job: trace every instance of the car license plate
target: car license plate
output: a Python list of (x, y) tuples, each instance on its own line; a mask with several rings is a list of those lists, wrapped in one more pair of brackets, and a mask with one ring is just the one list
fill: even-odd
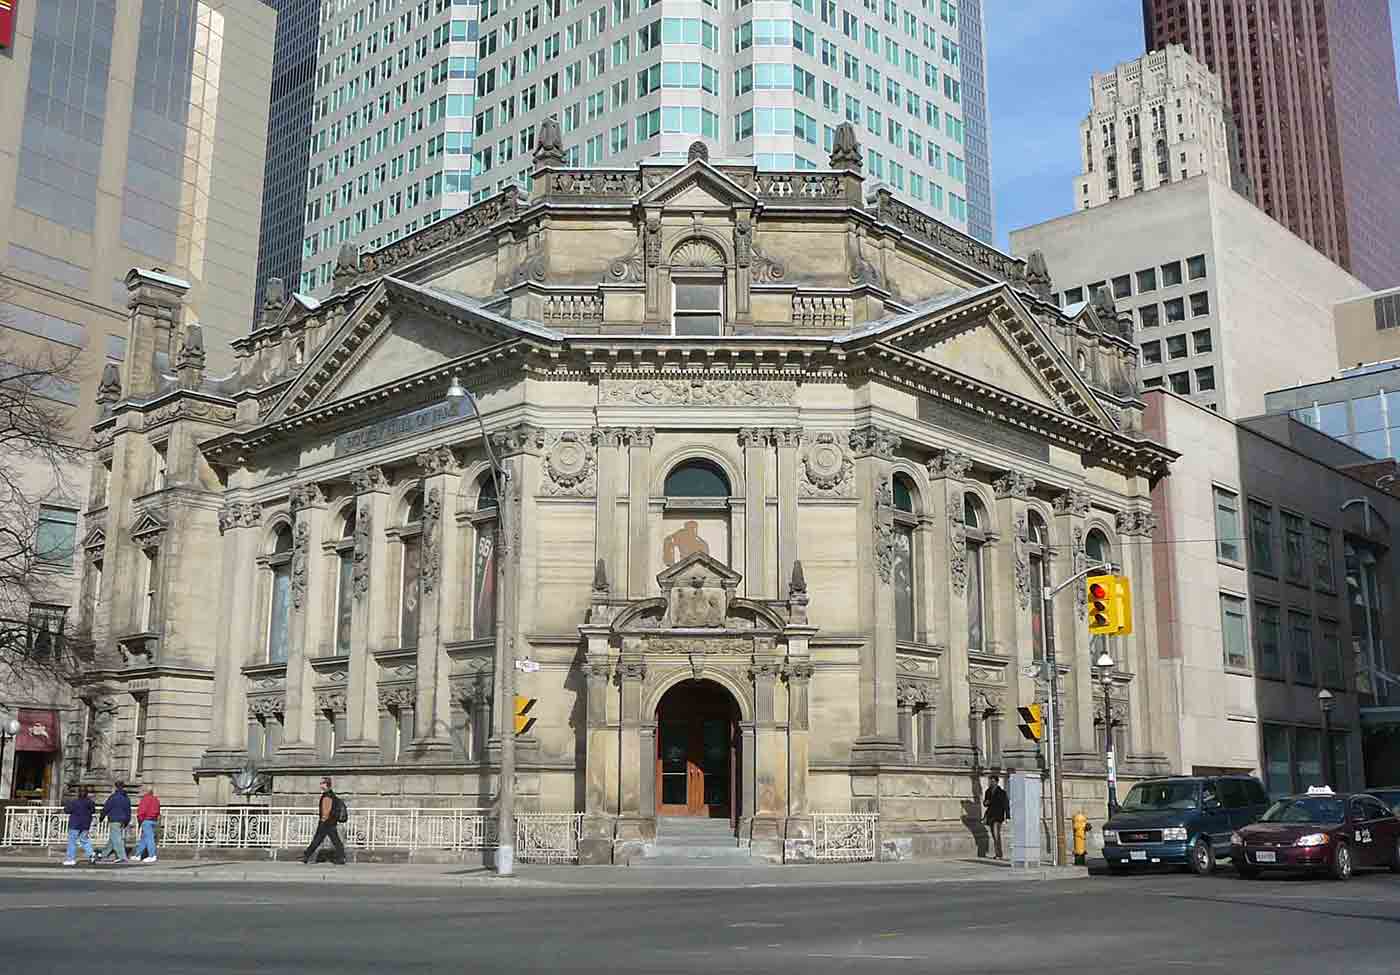
[(1129, 852), (1130, 860), (1137, 861), (1146, 861), (1148, 852), (1139, 850), (1134, 850)]
[(1276, 853), (1271, 851), (1259, 851), (1254, 854), (1256, 863), (1276, 863)]

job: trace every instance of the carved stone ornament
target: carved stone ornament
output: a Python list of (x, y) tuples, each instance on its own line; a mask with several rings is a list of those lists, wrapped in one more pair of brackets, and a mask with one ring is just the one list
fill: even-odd
[(261, 506), (257, 503), (233, 502), (222, 507), (218, 517), (219, 530), (221, 535), (233, 528), (249, 528), (256, 527), (261, 521)]
[(1024, 511), (1016, 514), (1013, 541), (1015, 586), (1020, 607), (1024, 610), (1029, 608), (1031, 600), (1031, 580), (1028, 551), (1028, 516)]
[(889, 483), (881, 483), (878, 489), (875, 516), (875, 556), (877, 572), (881, 581), (886, 584), (892, 583), (896, 553), (896, 542), (893, 517), (893, 495)]
[(648, 655), (681, 656), (698, 656), (743, 655), (752, 652), (753, 644), (752, 639), (739, 637), (658, 637), (647, 639), (645, 646)]
[(954, 492), (949, 501), (949, 533), (950, 577), (952, 589), (957, 596), (964, 596), (967, 590), (968, 578), (967, 529), (964, 513), (964, 503), (960, 492)]
[(1090, 508), (1090, 498), (1089, 493), (1075, 489), (1071, 489), (1056, 496), (1053, 500), (1054, 513), (1062, 515), (1068, 514), (1080, 517), (1087, 516)]
[[(1110, 699), (1109, 710), (1113, 726), (1118, 727), (1126, 726), (1128, 717), (1128, 708), (1126, 702), (1115, 699)], [(1095, 725), (1102, 726), (1104, 722), (1104, 703), (1101, 695), (1095, 695), (1094, 712), (1093, 720)]]
[(108, 404), (116, 402), (121, 399), (122, 391), (119, 366), (110, 362), (104, 365), (98, 391), (97, 402), (103, 404)]
[(670, 263), (673, 267), (692, 268), (720, 268), (726, 265), (725, 255), (713, 242), (700, 238), (691, 238), (684, 241), (673, 250), (670, 257)]
[(584, 674), (588, 683), (593, 686), (606, 686), (611, 680), (613, 669), (609, 662), (605, 660), (589, 660), (584, 665)]
[(934, 478), (950, 478), (956, 480), (963, 480), (973, 468), (973, 462), (971, 457), (964, 453), (952, 449), (943, 451), (928, 461), (927, 468), (930, 476)]
[(835, 130), (832, 149), (829, 160), (830, 168), (840, 170), (844, 169), (859, 172), (863, 169), (863, 156), (854, 126), (849, 122), (842, 122)]
[(708, 162), (710, 157), (708, 147), (703, 141), (698, 140), (691, 143), (688, 149), (687, 158), (689, 162), (700, 161), (704, 161)]
[(565, 165), (565, 155), (562, 129), (556, 116), (551, 115), (541, 122), (536, 133), (533, 160), (536, 167), (561, 167)]
[(919, 710), (930, 705), (934, 699), (930, 682), (923, 680), (908, 678), (897, 678), (896, 683), (896, 698), (898, 706)]
[(600, 382), (599, 405), (636, 404), (651, 406), (767, 406), (790, 405), (796, 396), (796, 382), (787, 380), (709, 380), (697, 378), (693, 379), (635, 380), (605, 379)]
[[(1085, 545), (1085, 534), (1082, 527), (1076, 526), (1073, 531), (1071, 552), (1072, 572), (1077, 575), (1084, 572), (1087, 568), (1087, 555)], [(1087, 591), (1084, 585), (1075, 586), (1077, 612), (1081, 619), (1087, 618)]]
[(1053, 292), (1053, 282), (1047, 266), (1043, 252), (1039, 250), (1033, 250), (1028, 256), (1026, 263), (1025, 280), (1027, 285), (1033, 293), (1044, 299), (1048, 299)]
[(287, 291), (283, 279), (279, 277), (269, 277), (265, 283), (262, 308), (264, 322), (272, 322), (279, 318), (286, 305), (287, 299)]
[(326, 497), (320, 485), (315, 482), (308, 482), (304, 484), (294, 486), (289, 493), (289, 506), (293, 512), (310, 507), (324, 507), (326, 503)]
[(260, 697), (249, 697), (247, 703), (247, 713), (250, 718), (256, 719), (260, 718), (264, 719), (284, 714), (284, 699), (279, 696), (262, 696)]
[(788, 683), (810, 681), (814, 674), (814, 665), (808, 661), (789, 662), (783, 673), (784, 678)]
[(1119, 533), (1149, 537), (1156, 531), (1156, 517), (1150, 510), (1140, 509), (1131, 509), (1126, 511), (1118, 512), (1116, 516), (1116, 526)]
[(450, 448), (445, 445), (418, 452), (416, 459), (416, 463), (425, 476), (432, 476), (456, 472), (460, 466), (456, 456)]
[(617, 675), (619, 682), (626, 681), (642, 681), (645, 677), (648, 670), (644, 661), (625, 661), (620, 663), (617, 668)]
[(414, 686), (397, 685), (399, 686), (378, 686), (378, 700), (380, 708), (399, 710), (413, 708), (416, 704), (416, 690)]
[(371, 466), (350, 472), (350, 479), (355, 493), (361, 494), (373, 491), (386, 491), (391, 487), (391, 482), (381, 467), (377, 466)]
[(853, 231), (847, 234), (847, 251), (850, 282), (854, 285), (867, 285), (883, 289), (884, 279), (878, 267), (865, 256), (862, 236)]
[(662, 241), (661, 224), (660, 216), (653, 214), (646, 217), (644, 228), (644, 253), (647, 268), (659, 266), (661, 262)]
[(733, 232), (733, 240), (736, 264), (740, 267), (746, 267), (750, 265), (752, 242), (752, 222), (746, 218), (740, 218), (735, 221)]
[(762, 663), (750, 665), (747, 673), (749, 680), (755, 683), (762, 681), (776, 682), (780, 678), (782, 669), (778, 663)]
[(609, 267), (609, 274), (615, 280), (627, 283), (637, 283), (643, 281), (645, 277), (645, 265), (643, 253), (645, 230), (639, 229), (636, 241), (633, 247), (627, 254), (610, 262)]
[(853, 429), (848, 436), (848, 442), (852, 452), (858, 457), (873, 456), (888, 460), (893, 458), (902, 441), (898, 435), (884, 428), (872, 425)]
[(442, 501), (441, 492), (438, 487), (431, 487), (423, 504), (422, 523), (420, 573), (420, 587), (423, 594), (433, 593), (441, 575), (441, 548), (440, 527), (442, 511)]
[(794, 560), (788, 589), (789, 597), (804, 596), (809, 592), (801, 560)]
[(983, 717), (990, 713), (997, 714), (1002, 712), (1003, 701), (1002, 692), (988, 688), (973, 688), (971, 695), (971, 711), (974, 717)]
[(295, 528), (292, 554), (290, 586), (293, 608), (301, 611), (305, 602), (307, 588), (310, 533), (309, 526), (304, 522), (299, 522)]
[(1034, 489), (1037, 482), (1032, 478), (1019, 472), (1009, 471), (993, 481), (993, 488), (995, 495), (998, 499), (1011, 498), (1025, 500)]
[(596, 491), (596, 454), (591, 442), (591, 434), (574, 431), (546, 431), (540, 436), (539, 445), (544, 451), (544, 478), (541, 483), (541, 492), (553, 496), (592, 497)]
[(353, 284), (360, 273), (360, 257), (358, 245), (347, 241), (341, 245), (337, 257), (336, 264), (333, 274), (333, 283), (336, 290), (341, 291)]
[(359, 508), (356, 519), (352, 560), (352, 591), (355, 599), (360, 599), (369, 591), (369, 584), (371, 533), (371, 506), (367, 503), (362, 503)]
[(341, 691), (318, 691), (315, 696), (315, 706), (317, 712), (339, 714), (345, 713), (347, 705), (347, 695)]

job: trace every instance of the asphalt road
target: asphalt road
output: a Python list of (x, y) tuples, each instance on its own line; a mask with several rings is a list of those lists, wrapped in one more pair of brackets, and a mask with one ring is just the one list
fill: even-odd
[(1283, 878), (1244, 883), (1226, 872), (1209, 879), (1175, 875), (1048, 882), (834, 887), (763, 886), (704, 891), (514, 890), (237, 884), (102, 884), (78, 873), (71, 879), (0, 876), (0, 939), (6, 968), (26, 973), (101, 971), (103, 975), (212, 972), (306, 973), (411, 972), (606, 972), (610, 975), (896, 973), (1052, 973), (1150, 975), (1190, 970), (1240, 973), (1386, 975), (1400, 973), (1400, 876), (1363, 875), (1348, 883)]

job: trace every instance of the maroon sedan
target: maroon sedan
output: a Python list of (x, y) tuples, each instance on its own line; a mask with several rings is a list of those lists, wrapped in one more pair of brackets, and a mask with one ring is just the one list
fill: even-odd
[(1232, 833), (1232, 861), (1241, 877), (1256, 878), (1264, 870), (1327, 871), (1333, 878), (1346, 881), (1357, 868), (1387, 867), (1400, 873), (1400, 819), (1384, 804), (1369, 794), (1335, 794), (1329, 789), (1314, 787), (1307, 794), (1284, 798), (1274, 803), (1257, 822)]

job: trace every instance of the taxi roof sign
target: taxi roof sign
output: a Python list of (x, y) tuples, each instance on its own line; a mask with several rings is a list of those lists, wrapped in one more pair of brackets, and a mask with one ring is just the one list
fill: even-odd
[(1310, 786), (1307, 791), (1307, 795), (1334, 795), (1333, 791), (1329, 786), (1323, 785), (1321, 786)]

